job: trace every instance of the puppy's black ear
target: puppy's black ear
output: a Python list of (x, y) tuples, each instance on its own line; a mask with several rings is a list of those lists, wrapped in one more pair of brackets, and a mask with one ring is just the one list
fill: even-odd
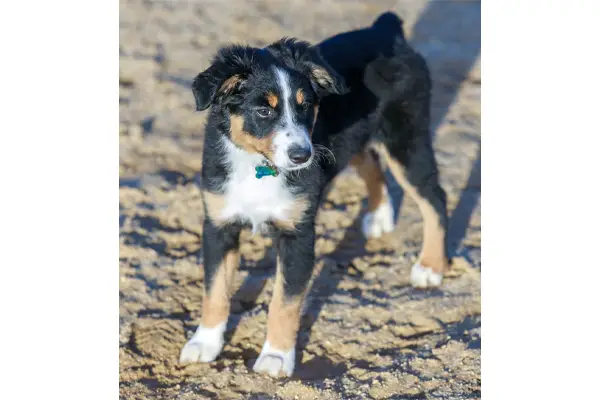
[(319, 97), (334, 94), (342, 95), (349, 91), (343, 79), (325, 60), (320, 53), (318, 48), (310, 45), (310, 43), (292, 38), (284, 38), (269, 46), (269, 51), (291, 67), (296, 69), (307, 76), (310, 80), (313, 88)]
[(321, 97), (332, 94), (342, 95), (348, 93), (349, 89), (346, 85), (344, 79), (334, 70), (328, 64), (321, 55), (317, 47), (311, 46), (307, 51), (303, 63), (303, 68), (305, 72), (309, 77), (314, 90)]
[(193, 80), (192, 89), (195, 99), (197, 112), (207, 109), (211, 105), (239, 91), (248, 77), (252, 70), (253, 58), (256, 49), (244, 46), (233, 45), (220, 50), (213, 60), (212, 65)]

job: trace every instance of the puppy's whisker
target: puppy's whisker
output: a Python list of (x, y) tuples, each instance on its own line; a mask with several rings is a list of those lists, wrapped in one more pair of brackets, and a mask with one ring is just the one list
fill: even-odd
[(335, 156), (333, 152), (330, 149), (323, 145), (317, 144), (314, 145), (315, 149), (315, 153), (318, 154), (322, 155), (324, 160), (330, 161), (329, 158), (331, 158), (332, 163), (335, 164), (336, 162)]

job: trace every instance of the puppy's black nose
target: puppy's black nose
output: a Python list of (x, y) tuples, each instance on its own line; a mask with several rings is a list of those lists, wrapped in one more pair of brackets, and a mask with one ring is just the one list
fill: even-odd
[(288, 151), (288, 155), (291, 161), (296, 164), (301, 164), (307, 162), (311, 155), (311, 149), (308, 147), (292, 146)]

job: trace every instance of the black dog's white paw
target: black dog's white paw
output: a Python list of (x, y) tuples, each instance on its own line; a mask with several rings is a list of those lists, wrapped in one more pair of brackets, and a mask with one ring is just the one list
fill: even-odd
[(366, 238), (376, 238), (380, 237), (386, 233), (392, 232), (395, 228), (394, 223), (394, 215), (393, 208), (389, 200), (386, 196), (377, 209), (372, 212), (367, 212), (364, 216), (362, 222), (362, 232)]
[(273, 377), (277, 377), (282, 374), (288, 377), (292, 375), (295, 365), (295, 348), (288, 351), (284, 351), (273, 348), (268, 341), (266, 341), (257, 360), (254, 365), (253, 370), (260, 373), (266, 373)]
[(206, 328), (200, 325), (190, 340), (183, 347), (180, 354), (180, 363), (195, 362), (211, 362), (215, 360), (222, 350), (224, 343), (223, 335), (227, 324), (223, 323), (213, 328)]
[(437, 287), (441, 285), (443, 278), (443, 274), (434, 272), (430, 267), (424, 267), (418, 262), (413, 265), (411, 270), (411, 274), (410, 278), (412, 286), (418, 288)]

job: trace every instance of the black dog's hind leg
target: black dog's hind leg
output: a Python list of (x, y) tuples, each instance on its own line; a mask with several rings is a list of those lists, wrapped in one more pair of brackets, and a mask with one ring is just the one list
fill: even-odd
[[(376, 138), (369, 146), (377, 155), (382, 166), (388, 168), (396, 180), (402, 187), (417, 203), (423, 218), (423, 245), (418, 262), (413, 265), (411, 273), (411, 284), (416, 287), (429, 287), (441, 285), (444, 272), (448, 269), (449, 263), (447, 251), (447, 208), (446, 195), (439, 182), (439, 175), (431, 139), (428, 128), (429, 120), (424, 109), (429, 105), (424, 100), (421, 104), (423, 112), (414, 112), (409, 115), (406, 111), (398, 112), (400, 106), (392, 102), (388, 106), (389, 110), (384, 111), (382, 124)], [(415, 105), (420, 105), (415, 99)]]

